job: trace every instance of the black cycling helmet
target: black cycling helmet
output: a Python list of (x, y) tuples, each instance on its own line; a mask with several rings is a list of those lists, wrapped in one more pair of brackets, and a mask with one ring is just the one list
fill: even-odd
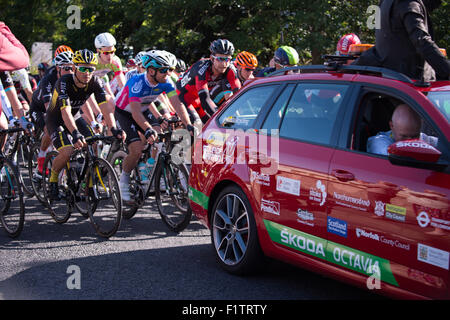
[(187, 69), (186, 63), (183, 60), (178, 58), (177, 60), (176, 71), (179, 72), (185, 72)]
[(234, 47), (232, 43), (228, 40), (224, 39), (217, 39), (211, 43), (210, 48), (211, 53), (216, 54), (233, 55), (234, 51)]

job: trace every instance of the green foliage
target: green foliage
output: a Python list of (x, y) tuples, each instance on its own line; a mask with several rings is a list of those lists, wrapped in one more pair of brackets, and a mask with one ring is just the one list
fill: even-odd
[[(374, 43), (375, 32), (367, 27), (368, 14), (367, 9), (370, 5), (378, 5), (378, 0), (339, 1), (335, 0), (266, 0), (262, 1), (246, 0), (131, 0), (127, 1), (115, 0), (98, 0), (94, 1), (78, 0), (57, 1), (51, 0), (24, 0), (20, 1), (0, 0), (0, 20), (4, 21), (29, 50), (35, 41), (53, 42), (54, 49), (61, 44), (66, 44), (75, 49), (85, 48), (94, 49), (94, 39), (97, 34), (107, 31), (112, 33), (118, 41), (117, 52), (122, 58), (140, 51), (152, 48), (164, 49), (172, 52), (190, 64), (204, 56), (209, 56), (209, 43), (218, 38), (226, 38), (233, 42), (237, 52), (245, 50), (256, 54), (261, 65), (267, 65), (277, 47), (284, 44), (295, 47), (299, 53), (302, 63), (321, 63), (321, 55), (335, 52), (336, 44), (341, 35), (352, 32), (356, 33), (364, 43)], [(450, 29), (448, 17), (450, 16), (450, 2), (444, 0), (442, 7), (432, 14), (435, 30), (435, 37), (439, 46), (445, 48), (450, 52)], [(81, 7), (81, 29), (68, 29), (66, 22), (69, 17), (67, 9), (70, 4)], [(130, 47), (134, 48), (132, 52), (125, 50)]]

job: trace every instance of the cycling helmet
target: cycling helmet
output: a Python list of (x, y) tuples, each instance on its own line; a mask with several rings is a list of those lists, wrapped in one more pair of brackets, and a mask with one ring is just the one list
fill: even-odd
[(98, 49), (105, 47), (115, 46), (116, 45), (116, 41), (114, 37), (111, 33), (106, 32), (98, 35), (97, 36), (95, 39), (95, 47)]
[(244, 51), (238, 54), (236, 58), (235, 65), (244, 68), (254, 69), (258, 66), (258, 62), (256, 56), (251, 53)]
[(60, 53), (68, 51), (72, 53), (73, 53), (73, 50), (68, 46), (64, 45), (60, 45), (55, 51), (54, 58), (60, 54)]
[(54, 60), (56, 66), (59, 66), (67, 64), (72, 64), (73, 54), (71, 51), (64, 51), (57, 55)]
[(210, 45), (210, 50), (212, 54), (218, 54), (233, 55), (234, 51), (234, 47), (232, 43), (228, 40), (224, 39), (220, 39), (213, 41)]
[(144, 55), (141, 59), (142, 65), (145, 69), (151, 68), (150, 67), (158, 69), (161, 68), (170, 68), (175, 69), (177, 61), (175, 56), (169, 52), (162, 50), (151, 50)]
[(83, 49), (75, 52), (72, 61), (75, 64), (86, 64), (97, 65), (98, 63), (98, 59), (97, 55), (93, 52), (87, 49)]
[(39, 63), (38, 68), (38, 70), (41, 70), (46, 71), (48, 67), (48, 64), (46, 63)]
[(131, 59), (128, 60), (126, 64), (127, 69), (128, 68), (132, 68), (136, 67), (136, 60), (131, 58)]
[(274, 58), (275, 63), (279, 64), (283, 66), (288, 65), (297, 65), (299, 61), (299, 56), (297, 51), (293, 48), (289, 46), (281, 46), (275, 51)]
[(147, 54), (146, 53), (145, 51), (140, 51), (135, 57), (136, 66), (137, 65), (141, 65), (142, 63), (142, 57)]
[(351, 45), (354, 44), (361, 44), (360, 40), (356, 34), (352, 33), (348, 34), (347, 34), (340, 38), (340, 39), (337, 44), (336, 50), (336, 54), (341, 55), (345, 55), (349, 54), (349, 50)]
[(176, 71), (179, 72), (185, 72), (187, 69), (186, 63), (181, 59), (177, 59)]

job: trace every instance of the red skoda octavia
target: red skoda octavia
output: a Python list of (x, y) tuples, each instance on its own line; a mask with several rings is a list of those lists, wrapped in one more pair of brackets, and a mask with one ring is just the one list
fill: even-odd
[[(255, 269), (266, 255), (368, 289), (376, 289), (381, 293), (392, 297), (414, 299), (450, 299), (450, 214), (449, 210), (450, 188), (450, 82), (418, 83), (394, 71), (378, 68), (342, 66), (333, 69), (322, 66), (297, 67), (302, 73), (274, 75), (251, 82), (221, 108), (204, 128), (195, 146), (190, 177), (189, 199), (193, 212), (211, 231), (211, 237), (219, 265), (232, 274), (246, 274)], [(421, 128), (414, 139), (396, 140), (391, 121), (393, 113), (401, 105), (406, 105), (420, 118)], [(371, 145), (377, 138), (386, 142), (383, 153)]]

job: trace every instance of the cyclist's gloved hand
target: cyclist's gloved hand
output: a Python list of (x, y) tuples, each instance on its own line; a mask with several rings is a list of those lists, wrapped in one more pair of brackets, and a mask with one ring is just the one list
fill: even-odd
[(34, 125), (30, 122), (23, 116), (22, 116), (19, 121), (22, 128), (28, 131), (30, 131), (34, 129)]
[(111, 132), (113, 136), (115, 136), (118, 140), (122, 139), (123, 135), (123, 130), (115, 128), (114, 126), (112, 129), (111, 127)]
[(10, 129), (12, 127), (17, 127), (21, 124), (20, 123), (18, 119), (11, 116), (9, 119), (9, 125)]
[(148, 128), (145, 132), (145, 137), (149, 143), (153, 143), (155, 140), (157, 136), (157, 134), (155, 130), (151, 128)]
[(75, 148), (79, 148), (83, 147), (84, 143), (85, 143), (84, 138), (84, 137), (79, 131), (75, 129), (72, 133), (72, 139), (73, 137), (72, 144), (73, 144)]

